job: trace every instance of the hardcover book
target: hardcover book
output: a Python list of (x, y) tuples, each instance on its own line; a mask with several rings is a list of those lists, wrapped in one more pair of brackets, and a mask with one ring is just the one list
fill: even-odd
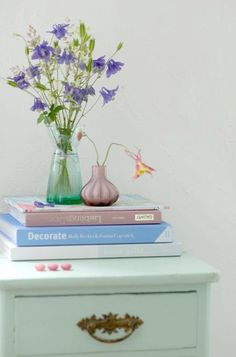
[(5, 213), (0, 215), (0, 230), (12, 240), (17, 246), (21, 246), (66, 245), (83, 245), (106, 244), (143, 243), (166, 242), (172, 242), (173, 239), (171, 225), (165, 221), (159, 224), (126, 225), (110, 225), (76, 226), (69, 226), (33, 227), (26, 227), (9, 214)]
[(137, 194), (124, 194), (119, 197), (117, 202), (110, 206), (88, 206), (84, 204), (74, 205), (51, 205), (46, 203), (46, 198), (43, 196), (25, 196), (5, 197), (4, 200), (9, 206), (14, 207), (21, 212), (25, 213), (28, 212), (46, 212), (61, 211), (65, 212), (70, 211), (76, 212), (74, 211), (86, 211), (125, 210), (143, 210), (147, 209), (152, 210), (158, 210), (163, 207), (149, 199)]
[(150, 209), (138, 210), (109, 210), (77, 211), (65, 211), (31, 212), (23, 212), (13, 207), (9, 207), (9, 213), (22, 224), (28, 227), (41, 226), (74, 226), (87, 225), (128, 224), (146, 224), (161, 223), (162, 219), (162, 214), (160, 210), (155, 209), (149, 210)]
[(183, 250), (181, 242), (174, 241), (170, 243), (130, 244), (95, 245), (61, 246), (51, 246), (29, 247), (18, 247), (5, 236), (0, 233), (0, 252), (9, 259), (13, 261), (31, 260), (72, 259), (110, 258), (144, 257), (161, 257), (180, 256)]

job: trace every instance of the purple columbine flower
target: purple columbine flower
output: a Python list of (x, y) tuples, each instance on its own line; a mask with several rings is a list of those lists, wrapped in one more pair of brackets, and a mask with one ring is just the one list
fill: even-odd
[(53, 25), (53, 30), (51, 31), (46, 31), (55, 35), (57, 39), (61, 39), (61, 38), (65, 37), (65, 36), (67, 33), (67, 27), (70, 25), (68, 24), (56, 24), (58, 25)]
[(72, 86), (67, 83), (65, 83), (65, 88), (64, 92), (65, 96), (69, 96), (72, 99), (77, 102), (77, 103), (79, 106), (82, 102), (83, 98), (83, 94), (79, 88)]
[(77, 102), (77, 103), (79, 106), (82, 102), (84, 98), (84, 94), (81, 89), (74, 87), (72, 87), (71, 96), (72, 99)]
[(26, 71), (26, 72), (30, 79), (32, 79), (36, 77), (37, 77), (38, 81), (40, 78), (40, 73), (39, 66), (31, 66), (27, 68)]
[(32, 107), (31, 108), (32, 111), (37, 111), (39, 112), (44, 111), (47, 106), (47, 104), (42, 102), (40, 98), (35, 97), (34, 99), (34, 103)]
[(95, 91), (93, 87), (83, 88), (82, 89), (72, 86), (67, 83), (65, 83), (65, 88), (64, 92), (65, 96), (70, 96), (73, 100), (77, 102), (78, 105), (80, 105), (84, 99), (85, 101), (88, 99), (88, 95), (95, 95)]
[(95, 89), (91, 86), (87, 88), (87, 95), (92, 95), (92, 96), (96, 94), (95, 91)]
[(34, 52), (31, 58), (34, 60), (37, 59), (44, 60), (42, 61), (48, 62), (50, 59), (51, 54), (54, 55), (55, 53), (55, 51), (53, 47), (49, 46), (47, 41), (43, 41), (43, 43), (35, 47)]
[(121, 67), (125, 64), (124, 63), (116, 61), (115, 61), (112, 59), (108, 61), (107, 66), (107, 68), (106, 75), (108, 79), (111, 75), (115, 74), (123, 68)]
[(67, 65), (71, 64), (69, 63), (74, 63), (75, 59), (72, 53), (70, 52), (68, 52), (68, 53), (64, 50), (62, 54), (63, 55), (60, 55), (58, 59), (58, 63), (61, 64), (65, 63)]
[(22, 89), (22, 90), (26, 88), (30, 85), (28, 81), (25, 80), (25, 73), (23, 72), (19, 72), (19, 74), (10, 79), (14, 81), (18, 87), (18, 88)]
[(81, 89), (81, 92), (84, 100), (87, 100), (88, 95), (93, 95), (91, 96), (95, 95), (95, 90), (91, 85), (90, 87), (84, 88)]
[(104, 56), (100, 57), (97, 59), (93, 60), (93, 69), (96, 71), (102, 71), (105, 67), (105, 54)]
[(104, 105), (110, 101), (115, 99), (114, 98), (118, 89), (118, 85), (115, 89), (108, 90), (107, 88), (103, 87), (101, 88), (100, 93), (102, 95), (103, 99), (103, 105)]
[(72, 87), (72, 86), (67, 83), (65, 83), (64, 86), (65, 87), (64, 94), (66, 95), (70, 94)]

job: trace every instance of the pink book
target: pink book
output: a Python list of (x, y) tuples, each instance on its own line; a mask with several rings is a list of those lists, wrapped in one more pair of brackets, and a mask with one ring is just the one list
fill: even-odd
[(90, 225), (135, 224), (146, 224), (161, 223), (162, 219), (161, 210), (126, 210), (96, 211), (62, 211), (38, 212), (27, 212), (23, 213), (19, 211), (14, 208), (10, 208), (10, 212), (13, 217), (26, 226), (59, 226), (72, 225), (70, 226), (79, 225)]
[(136, 194), (127, 194), (120, 196), (118, 201), (113, 206), (102, 206), (98, 207), (92, 206), (87, 206), (83, 204), (77, 205), (50, 205), (45, 202), (45, 198), (41, 196), (11, 197), (6, 197), (5, 200), (9, 207), (9, 213), (20, 222), (26, 226), (39, 226), (90, 225), (135, 224), (154, 224), (162, 222), (162, 215), (161, 208), (169, 208), (155, 203), (151, 200)]

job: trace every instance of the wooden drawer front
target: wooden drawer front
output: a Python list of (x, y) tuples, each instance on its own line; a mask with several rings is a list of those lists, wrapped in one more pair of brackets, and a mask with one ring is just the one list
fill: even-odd
[[(15, 356), (56, 355), (76, 354), (84, 352), (100, 352), (135, 351), (149, 350), (191, 348), (196, 346), (197, 316), (197, 295), (194, 291), (184, 293), (169, 293), (135, 294), (95, 295), (28, 297), (16, 297), (15, 302)], [(91, 337), (87, 332), (82, 330), (77, 326), (77, 322), (84, 318), (89, 318), (94, 314), (99, 318), (111, 312), (123, 316), (127, 313), (132, 316), (139, 317), (144, 323), (135, 330), (131, 336), (121, 342), (113, 343), (106, 343), (100, 342)], [(126, 333), (122, 330), (121, 332), (109, 334), (105, 333), (101, 334), (103, 338), (117, 338)]]

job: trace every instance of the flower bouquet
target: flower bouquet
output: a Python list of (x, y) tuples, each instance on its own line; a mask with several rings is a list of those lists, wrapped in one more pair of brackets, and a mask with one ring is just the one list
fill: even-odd
[(48, 31), (49, 40), (42, 40), (34, 28), (30, 26), (26, 39), (17, 33), (25, 42), (25, 50), (28, 66), (22, 69), (14, 68), (14, 74), (6, 81), (9, 85), (18, 88), (33, 97), (32, 111), (40, 113), (36, 122), (45, 124), (48, 128), (55, 144), (56, 148), (53, 158), (49, 178), (47, 194), (47, 201), (59, 204), (81, 203), (80, 192), (82, 185), (77, 146), (76, 134), (81, 121), (92, 109), (99, 100), (103, 98), (103, 106), (114, 99), (119, 87), (109, 89), (103, 86), (96, 93), (94, 85), (104, 75), (108, 78), (120, 71), (124, 63), (112, 59), (123, 46), (120, 42), (113, 54), (107, 60), (104, 55), (98, 58), (93, 58), (95, 46), (95, 40), (88, 32), (84, 24), (77, 26), (67, 23), (54, 25), (52, 30)]
[[(52, 29), (47, 32), (48, 40), (43, 39), (31, 25), (26, 38), (18, 34), (15, 35), (24, 40), (27, 66), (22, 68), (17, 67), (13, 69), (13, 75), (7, 79), (7, 83), (11, 86), (19, 89), (33, 97), (31, 110), (38, 113), (37, 123), (43, 123), (47, 126), (55, 146), (48, 183), (47, 196), (47, 203), (64, 204), (77, 204), (81, 202), (81, 194), (82, 184), (77, 145), (79, 141), (81, 120), (91, 111), (101, 99), (104, 106), (114, 99), (118, 90), (118, 85), (114, 88), (108, 88), (104, 86), (97, 88), (97, 82), (103, 77), (110, 78), (122, 69), (125, 63), (114, 60), (115, 55), (122, 49), (122, 43), (118, 44), (113, 54), (107, 57), (103, 55), (94, 59), (95, 39), (89, 34), (85, 24), (81, 23), (77, 26), (67, 23), (54, 25)], [(152, 173), (153, 169), (142, 163), (140, 153), (135, 154), (126, 149), (127, 153), (136, 160), (137, 171), (136, 177), (145, 172)], [(115, 143), (108, 147), (107, 157), (111, 147)], [(97, 159), (97, 166), (101, 165)], [(102, 166), (106, 165), (104, 160)]]

